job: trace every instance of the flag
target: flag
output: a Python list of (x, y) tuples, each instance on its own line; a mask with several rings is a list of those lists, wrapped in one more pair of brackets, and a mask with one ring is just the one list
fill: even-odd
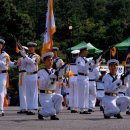
[(69, 78), (73, 76), (74, 76), (74, 75), (71, 69), (70, 64), (68, 67), (68, 72), (66, 74), (67, 77)]
[(53, 43), (52, 37), (55, 32), (56, 32), (55, 21), (53, 11), (53, 0), (48, 0), (48, 6), (46, 16), (46, 27), (45, 32), (43, 36), (44, 40), (43, 43), (42, 52), (40, 53), (45, 54), (47, 52), (48, 52), (52, 49)]
[(20, 50), (17, 44), (16, 45), (16, 53), (19, 53), (20, 51)]
[(4, 104), (3, 105), (4, 107), (8, 107), (8, 101), (6, 97), (6, 94), (4, 97)]
[(116, 48), (114, 47), (110, 50), (111, 52), (112, 57), (114, 57), (116, 54)]
[(130, 61), (127, 60), (130, 58), (130, 46), (129, 46), (126, 52), (125, 51), (125, 55), (122, 63), (123, 66), (126, 66), (126, 64), (130, 64), (130, 63), (126, 63), (129, 62), (130, 62)]

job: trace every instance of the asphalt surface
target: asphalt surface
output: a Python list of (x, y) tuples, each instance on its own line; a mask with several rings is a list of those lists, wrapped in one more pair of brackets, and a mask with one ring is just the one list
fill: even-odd
[(57, 116), (61, 119), (57, 121), (53, 121), (49, 119), (51, 118), (47, 118), (44, 120), (38, 120), (37, 115), (38, 114), (31, 116), (21, 114), (17, 114), (17, 111), (20, 109), (17, 107), (8, 107), (5, 111), (5, 115), (4, 117), (0, 117), (0, 130), (130, 130), (130, 115), (126, 115), (125, 113), (121, 113), (124, 118), (122, 119), (117, 119), (113, 118), (109, 119), (104, 119), (101, 111), (99, 111), (99, 108), (96, 108), (96, 110), (94, 113), (87, 115), (82, 115), (78, 113), (74, 114), (64, 108), (63, 111)]

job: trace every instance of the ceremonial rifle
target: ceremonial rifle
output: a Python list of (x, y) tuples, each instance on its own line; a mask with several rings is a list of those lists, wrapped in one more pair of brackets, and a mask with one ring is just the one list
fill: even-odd
[[(56, 69), (54, 73), (57, 77), (57, 81), (58, 79), (58, 75), (60, 70), (64, 68), (68, 63), (67, 61), (66, 63), (57, 69)], [(51, 78), (52, 81), (51, 84), (54, 84), (55, 78)]]
[(54, 74), (58, 77), (58, 75), (59, 71), (65, 67), (68, 63), (67, 61), (66, 63), (57, 69), (56, 69)]
[(96, 64), (96, 60), (100, 57), (101, 57), (105, 54), (117, 44), (118, 43), (114, 44), (108, 47), (109, 48), (105, 50), (99, 54), (93, 57), (93, 59), (95, 62)]
[(24, 50), (24, 49), (21, 44), (20, 42), (16, 42), (16, 44), (20, 50)]
[(130, 73), (130, 71), (125, 72), (127, 73), (121, 75), (120, 79), (122, 80), (122, 84), (124, 85), (124, 81), (125, 77), (127, 77)]

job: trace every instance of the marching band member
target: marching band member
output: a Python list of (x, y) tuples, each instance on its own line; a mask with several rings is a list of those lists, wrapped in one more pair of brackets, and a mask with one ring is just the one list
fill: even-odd
[(40, 86), (39, 89), (40, 89), (39, 100), (42, 107), (42, 110), (40, 110), (38, 115), (38, 119), (43, 120), (45, 116), (46, 117), (50, 117), (51, 120), (59, 120), (59, 119), (56, 115), (61, 111), (63, 98), (61, 94), (55, 93), (56, 87), (56, 82), (57, 76), (55, 74), (55, 70), (52, 68), (53, 64), (53, 56), (54, 56), (52, 52), (49, 52), (45, 54), (42, 57), (43, 61), (45, 65), (45, 68), (39, 71), (38, 74), (38, 78)]
[[(64, 65), (64, 63), (62, 59), (58, 57), (58, 53), (59, 49), (58, 47), (52, 47), (52, 52), (54, 53), (53, 62), (53, 69), (55, 69), (55, 70), (60, 68), (60, 67)], [(63, 85), (63, 77), (59, 75), (63, 75), (63, 71), (61, 69), (58, 74), (57, 85), (56, 92), (60, 94), (61, 94), (61, 88)]]
[[(130, 97), (130, 73), (126, 78), (126, 80), (128, 84), (127, 83), (128, 87), (126, 91), (126, 95)], [(129, 102), (128, 109), (126, 112), (126, 114), (130, 115), (130, 104)], [(126, 66), (126, 71), (129, 72), (130, 72), (130, 66)]]
[(26, 54), (24, 50), (21, 50), (20, 52), (23, 57), (23, 62), (25, 65), (26, 74), (25, 77), (26, 91), (26, 95), (27, 109), (28, 113), (27, 111), (27, 115), (33, 115), (36, 113), (32, 111), (35, 110), (39, 109), (38, 108), (38, 90), (37, 79), (38, 81), (37, 77), (38, 65), (40, 61), (40, 56), (35, 53), (35, 51), (37, 44), (33, 42), (29, 42), (27, 43), (28, 51), (28, 55)]
[(90, 60), (89, 63), (90, 63), (89, 66), (90, 64), (89, 71), (89, 75), (88, 73), (89, 79), (89, 110), (87, 111), (92, 112), (94, 112), (93, 108), (94, 109), (95, 108), (96, 100), (97, 91), (96, 90), (96, 82), (99, 78), (101, 74), (98, 67), (95, 62), (94, 60)]
[(8, 54), (4, 51), (3, 51), (5, 43), (6, 42), (2, 39), (0, 39), (0, 112), (2, 113), (0, 113), (3, 117), (4, 115), (4, 110), (3, 106), (4, 102), (4, 98), (6, 90), (6, 86), (8, 81), (8, 69), (10, 61), (10, 58)]
[[(20, 107), (20, 111), (16, 112), (19, 114), (26, 114), (27, 113), (27, 109), (26, 96), (26, 89), (25, 76), (26, 74), (25, 65), (23, 61), (23, 57), (20, 57), (18, 60), (13, 62), (11, 60), (9, 66), (14, 68), (18, 68), (19, 74), (19, 80), (18, 84), (19, 88), (19, 97)], [(28, 48), (25, 46), (23, 46), (21, 47), (25, 50), (23, 51), (28, 51)]]
[(126, 110), (128, 105), (130, 102), (130, 98), (126, 96), (120, 96), (122, 97), (117, 96), (119, 89), (127, 89), (126, 85), (123, 85), (121, 79), (118, 77), (117, 72), (119, 61), (115, 59), (110, 59), (112, 60), (109, 60), (107, 64), (108, 64), (109, 69), (110, 73), (107, 73), (103, 78), (104, 85), (105, 95), (102, 100), (102, 101), (104, 108), (104, 117), (105, 119), (109, 119), (112, 116), (117, 117), (115, 118), (119, 119), (123, 118), (120, 114), (121, 111), (125, 111)]
[(70, 90), (69, 83), (67, 82), (69, 82), (67, 77), (64, 77), (63, 82), (63, 92), (62, 93), (64, 102), (63, 100), (63, 106), (67, 107), (67, 110), (70, 106)]
[[(25, 65), (23, 61), (23, 57), (19, 58), (16, 64), (17, 64), (19, 71), (19, 84), (18, 82), (19, 86), (19, 95), (20, 107), (20, 111), (16, 113), (20, 114), (24, 114), (25, 113), (26, 115), (27, 111), (27, 107), (26, 96), (26, 87), (25, 78), (26, 72)], [(28, 48), (24, 46), (22, 46), (24, 50), (28, 51)]]
[(88, 78), (89, 70), (89, 65), (86, 57), (88, 53), (86, 45), (85, 47), (81, 47), (80, 49), (80, 53), (78, 58), (76, 60), (78, 74), (77, 79), (78, 96), (78, 106), (80, 110), (80, 114), (89, 114), (91, 113), (85, 110), (88, 109), (89, 109), (89, 76)]
[(103, 112), (102, 99), (104, 96), (104, 84), (102, 80), (104, 75), (105, 75), (107, 70), (105, 69), (100, 69), (101, 75), (97, 81), (97, 99), (99, 102), (101, 112), (102, 110)]
[(73, 59), (69, 65), (69, 67), (68, 67), (72, 73), (72, 77), (70, 74), (69, 81), (69, 83), (70, 87), (69, 85), (70, 89), (70, 100), (69, 104), (71, 109), (71, 113), (77, 113), (78, 103), (78, 95), (77, 80), (78, 73), (77, 70), (77, 66), (75, 62), (76, 62), (76, 58), (78, 58), (80, 50), (79, 52), (79, 50), (75, 50), (71, 52), (72, 56)]

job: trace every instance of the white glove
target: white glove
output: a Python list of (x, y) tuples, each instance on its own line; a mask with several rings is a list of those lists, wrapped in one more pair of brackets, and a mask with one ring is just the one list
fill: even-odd
[(4, 65), (3, 64), (3, 61), (0, 61), (0, 66)]
[(53, 73), (49, 75), (49, 79), (51, 84), (54, 84), (57, 78), (57, 76)]
[(58, 76), (60, 76), (60, 77), (64, 75), (64, 69), (60, 69)]
[(25, 50), (20, 50), (20, 52), (21, 56), (25, 58), (26, 57), (26, 53)]
[(115, 83), (118, 87), (119, 86), (120, 89), (122, 83), (121, 79), (116, 79)]

